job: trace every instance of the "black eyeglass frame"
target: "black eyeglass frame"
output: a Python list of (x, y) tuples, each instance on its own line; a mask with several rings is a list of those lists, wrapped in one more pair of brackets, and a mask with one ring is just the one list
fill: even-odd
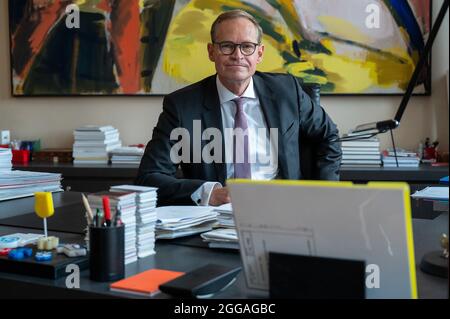
[[(261, 43), (247, 42), (235, 43), (231, 41), (227, 41), (217, 42), (213, 41), (212, 43), (218, 45), (219, 49), (220, 52), (224, 55), (231, 55), (235, 52), (237, 47), (239, 46), (240, 52), (245, 56), (250, 56), (252, 55), (256, 52), (256, 48), (261, 45)], [(254, 49), (252, 53), (248, 54), (243, 52), (242, 49), (242, 45), (245, 44), (250, 44), (254, 45)], [(230, 52), (232, 53), (224, 53), (222, 47), (223, 44), (230, 44), (234, 46), (232, 51)]]

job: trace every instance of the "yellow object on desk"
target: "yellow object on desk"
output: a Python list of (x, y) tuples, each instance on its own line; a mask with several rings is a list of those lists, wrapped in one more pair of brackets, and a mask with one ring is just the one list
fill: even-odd
[(43, 237), (38, 239), (37, 246), (38, 250), (48, 250), (46, 251), (52, 250), (57, 248), (59, 244), (59, 238), (57, 237), (52, 236), (48, 237)]
[(37, 192), (33, 195), (35, 195), (35, 211), (37, 215), (41, 218), (46, 218), (51, 217), (54, 213), (54, 208), (53, 204), (52, 193), (50, 192)]
[(46, 219), (47, 217), (51, 217), (54, 213), (54, 207), (53, 203), (52, 194), (51, 192), (37, 192), (33, 195), (35, 195), (35, 211), (37, 215), (41, 218), (43, 218), (44, 228), (44, 232), (46, 238), (47, 236), (47, 224)]

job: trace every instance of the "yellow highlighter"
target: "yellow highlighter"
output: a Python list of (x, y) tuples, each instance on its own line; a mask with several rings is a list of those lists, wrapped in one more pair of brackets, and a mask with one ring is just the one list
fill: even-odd
[(47, 236), (47, 223), (46, 219), (47, 217), (51, 217), (54, 213), (54, 208), (52, 196), (52, 193), (48, 192), (37, 192), (34, 194), (35, 198), (35, 211), (37, 215), (41, 218), (43, 218), (44, 228), (44, 232), (46, 238)]

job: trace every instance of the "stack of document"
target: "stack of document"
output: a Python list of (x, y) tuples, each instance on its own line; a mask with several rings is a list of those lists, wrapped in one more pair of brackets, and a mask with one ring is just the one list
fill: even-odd
[(52, 173), (21, 171), (5, 171), (0, 173), (0, 201), (22, 197), (33, 196), (35, 192), (55, 192), (64, 191), (61, 187), (61, 174)]
[(437, 187), (427, 187), (424, 189), (415, 192), (415, 193), (410, 196), (415, 199), (424, 200), (433, 202), (433, 210), (437, 212), (449, 212), (449, 186), (439, 186)]
[(239, 245), (237, 233), (236, 229), (226, 228), (220, 228), (201, 234), (202, 239), (207, 242), (209, 247), (212, 248), (237, 249), (239, 249)]
[[(380, 167), (382, 163), (381, 161), (380, 148), (380, 143), (378, 138), (374, 137), (360, 140), (347, 140), (342, 142), (342, 166), (346, 167), (350, 166), (363, 167)], [(349, 134), (345, 136), (352, 136)]]
[(125, 229), (125, 264), (128, 264), (137, 261), (136, 238), (136, 193), (132, 192), (113, 192), (104, 191), (88, 195), (88, 201), (95, 214), (101, 213), (104, 216), (102, 200), (102, 196), (108, 196), (110, 203), (111, 217), (114, 221), (115, 218), (120, 219), (124, 225)]
[(111, 151), (111, 163), (114, 164), (140, 164), (142, 157), (144, 153), (144, 149), (143, 148), (135, 147), (119, 147)]
[(412, 198), (421, 199), (431, 200), (435, 200), (448, 201), (449, 199), (449, 187), (443, 186), (439, 186), (437, 187), (426, 187), (425, 189), (418, 191), (411, 195)]
[(218, 227), (223, 228), (235, 228), (235, 224), (233, 216), (232, 207), (231, 203), (227, 203), (229, 204), (224, 204), (220, 206), (214, 208), (214, 211), (218, 213)]
[(170, 239), (197, 234), (212, 230), (212, 227), (217, 224), (217, 214), (214, 210), (214, 207), (194, 206), (167, 206), (156, 208), (157, 217), (156, 228), (156, 239)]
[(0, 146), (0, 172), (9, 171), (11, 171), (12, 167), (12, 153), (11, 149), (7, 148), (1, 148)]
[(138, 258), (143, 258), (155, 253), (155, 228), (157, 216), (156, 217), (157, 188), (131, 185), (121, 185), (117, 186), (112, 186), (110, 189), (111, 192), (136, 192), (136, 232), (137, 236), (136, 245), (137, 254)]
[(393, 149), (384, 150), (382, 159), (384, 167), (397, 167), (397, 162), (398, 160), (398, 167), (419, 167), (420, 159), (416, 152), (409, 151), (402, 149), (396, 148), (397, 161), (396, 160), (395, 153)]
[(119, 139), (119, 134), (118, 130), (111, 126), (95, 126), (89, 125), (75, 129), (74, 134), (73, 155), (75, 164), (107, 164), (109, 160), (109, 152), (121, 146), (121, 142)]
[(207, 242), (209, 247), (212, 248), (239, 249), (239, 245), (237, 235), (233, 214), (231, 202), (214, 208), (214, 210), (218, 215), (218, 220), (217, 229), (201, 234), (202, 239)]

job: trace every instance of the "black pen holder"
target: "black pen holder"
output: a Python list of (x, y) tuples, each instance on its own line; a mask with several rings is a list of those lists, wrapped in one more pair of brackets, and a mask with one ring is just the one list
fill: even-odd
[(103, 282), (119, 280), (124, 278), (125, 271), (124, 258), (124, 225), (114, 227), (97, 227), (89, 226), (89, 253), (90, 275), (91, 280)]

